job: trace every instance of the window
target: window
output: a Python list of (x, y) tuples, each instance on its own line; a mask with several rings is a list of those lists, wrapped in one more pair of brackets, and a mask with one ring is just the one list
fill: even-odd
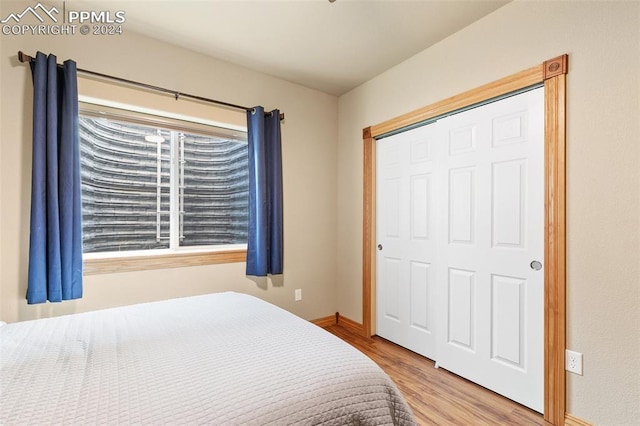
[(123, 252), (135, 254), (159, 253), (246, 244), (248, 211), (248, 174), (246, 132), (104, 108), (98, 109), (82, 104), (79, 122), (80, 134), (84, 254)]

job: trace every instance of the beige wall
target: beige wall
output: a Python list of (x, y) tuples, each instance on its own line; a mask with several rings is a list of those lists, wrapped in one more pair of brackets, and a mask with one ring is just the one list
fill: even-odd
[(362, 129), (418, 108), (527, 68), (564, 53), (569, 53), (568, 96), (567, 184), (568, 280), (568, 348), (584, 353), (584, 376), (568, 375), (568, 412), (600, 425), (637, 424), (640, 414), (640, 272), (640, 154), (639, 110), (640, 2), (531, 2), (515, 1), (339, 98), (338, 198), (338, 311), (352, 319), (361, 321)]
[[(121, 36), (0, 36), (1, 107), (0, 126), (0, 272), (0, 320), (16, 321), (174, 297), (229, 290), (254, 294), (308, 319), (326, 316), (335, 312), (336, 237), (336, 189), (337, 97), (331, 96), (128, 32), (125, 25), (125, 34)], [(285, 265), (283, 286), (270, 284), (265, 290), (244, 276), (244, 263), (93, 276), (85, 277), (84, 297), (78, 301), (32, 306), (25, 302), (27, 263), (31, 157), (31, 107), (32, 87), (29, 66), (17, 63), (16, 54), (19, 49), (33, 55), (37, 50), (57, 54), (59, 61), (73, 57), (79, 67), (190, 93), (243, 105), (263, 105), (267, 109), (278, 108), (287, 115), (282, 127), (285, 198)], [(23, 9), (32, 2), (3, 2), (0, 6), (0, 17)], [(303, 302), (294, 302), (294, 288), (303, 289)]]

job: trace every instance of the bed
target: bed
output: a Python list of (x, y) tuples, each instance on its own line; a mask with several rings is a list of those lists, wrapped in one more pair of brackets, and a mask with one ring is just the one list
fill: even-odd
[(390, 378), (370, 359), (340, 339), (282, 309), (249, 295), (227, 292), (143, 304), (45, 319), (0, 325), (0, 424), (203, 424), (226, 425), (414, 425), (415, 421), (410, 409)]

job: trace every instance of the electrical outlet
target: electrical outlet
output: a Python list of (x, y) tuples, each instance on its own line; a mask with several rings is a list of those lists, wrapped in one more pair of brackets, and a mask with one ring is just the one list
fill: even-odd
[(565, 369), (568, 371), (579, 375), (583, 375), (583, 355), (580, 353), (568, 350), (565, 350)]
[(295, 289), (294, 294), (295, 301), (301, 301), (302, 299), (302, 290), (300, 289)]

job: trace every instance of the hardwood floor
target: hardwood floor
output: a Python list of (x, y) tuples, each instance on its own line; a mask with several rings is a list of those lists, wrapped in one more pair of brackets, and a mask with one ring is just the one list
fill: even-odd
[(410, 405), (420, 425), (462, 425), (466, 426), (487, 425), (552, 425), (543, 420), (542, 415), (464, 379), (443, 369), (436, 369), (432, 361), (377, 336), (369, 340), (355, 334), (338, 325), (332, 325), (324, 328), (349, 343), (370, 357), (392, 378)]

